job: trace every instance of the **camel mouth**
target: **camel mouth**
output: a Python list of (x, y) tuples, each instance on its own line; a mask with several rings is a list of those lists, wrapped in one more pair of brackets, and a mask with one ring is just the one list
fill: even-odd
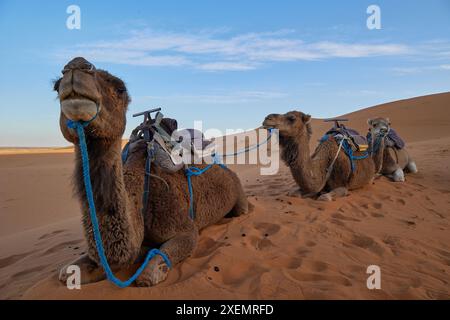
[(64, 115), (70, 120), (77, 121), (88, 121), (95, 117), (98, 112), (99, 108), (98, 103), (88, 98), (81, 96), (72, 96), (60, 101), (61, 110)]
[(262, 125), (262, 128), (267, 129), (277, 129), (277, 123), (273, 122), (269, 120), (265, 120)]

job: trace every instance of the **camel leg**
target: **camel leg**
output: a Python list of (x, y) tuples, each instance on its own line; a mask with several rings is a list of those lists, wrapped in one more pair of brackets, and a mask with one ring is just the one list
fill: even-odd
[(406, 167), (406, 169), (409, 171), (407, 172), (413, 173), (417, 173), (418, 171), (417, 167), (415, 162), (411, 160), (412, 161), (409, 161)]
[(388, 177), (392, 179), (393, 181), (398, 182), (404, 182), (405, 180), (404, 173), (402, 169), (400, 167), (393, 172), (394, 173), (388, 176)]
[[(160, 251), (167, 255), (173, 267), (180, 262), (184, 260), (193, 253), (197, 243), (198, 233), (196, 229), (191, 232), (187, 232), (181, 233), (166, 242), (160, 247)], [(146, 287), (155, 285), (165, 280), (168, 276), (169, 268), (161, 256), (157, 255), (152, 259), (144, 270), (136, 280), (136, 285), (142, 287)]]
[(344, 187), (338, 187), (327, 193), (325, 193), (319, 196), (320, 197), (316, 200), (323, 201), (331, 201), (335, 199), (335, 198), (347, 196), (348, 194), (348, 189)]
[(95, 263), (86, 253), (78, 258), (74, 261), (61, 268), (59, 274), (59, 280), (66, 284), (68, 277), (73, 274), (67, 272), (68, 268), (72, 265), (76, 265), (80, 268), (81, 278), (81, 284), (86, 284), (100, 281), (105, 279), (106, 277), (102, 267)]

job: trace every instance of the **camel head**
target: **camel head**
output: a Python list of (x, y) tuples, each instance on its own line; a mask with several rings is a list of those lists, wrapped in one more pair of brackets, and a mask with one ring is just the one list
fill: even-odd
[(280, 136), (287, 137), (296, 137), (304, 133), (310, 135), (311, 135), (311, 127), (310, 123), (311, 119), (311, 116), (298, 111), (291, 111), (284, 114), (271, 114), (267, 116), (263, 122), (263, 128), (271, 128), (278, 129)]
[(79, 121), (88, 121), (96, 117), (85, 130), (87, 138), (100, 139), (114, 139), (121, 138), (125, 128), (127, 107), (130, 101), (124, 82), (120, 79), (103, 70), (96, 69), (94, 65), (81, 57), (77, 57), (66, 64), (62, 71), (62, 77), (54, 82), (54, 89), (58, 94), (61, 108), (60, 119), (60, 124), (61, 130), (65, 138), (71, 142), (75, 142), (75, 134), (73, 130), (67, 128), (66, 123), (67, 120)]
[(371, 133), (373, 137), (384, 136), (389, 132), (390, 128), (390, 123), (389, 118), (386, 118), (379, 117), (371, 119), (370, 120), (369, 118), (367, 122), (369, 126), (369, 130)]

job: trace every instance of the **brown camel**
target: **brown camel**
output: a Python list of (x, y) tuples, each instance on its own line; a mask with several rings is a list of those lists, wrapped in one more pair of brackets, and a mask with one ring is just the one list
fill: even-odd
[[(378, 173), (385, 175), (396, 182), (401, 182), (405, 181), (404, 171), (405, 169), (409, 172), (414, 173), (418, 172), (416, 165), (405, 147), (401, 148), (396, 147), (394, 142), (389, 138), (388, 134), (391, 129), (389, 118), (384, 118), (378, 117), (373, 119), (368, 119), (369, 131), (371, 135), (375, 140), (378, 137), (383, 137), (382, 141), (383, 145), (374, 149), (381, 149), (379, 150), (375, 150), (379, 155), (374, 158)], [(368, 141), (372, 145), (378, 145), (373, 141)]]
[[(361, 160), (355, 160), (355, 169), (352, 173), (351, 164), (349, 158), (342, 150), (338, 153), (339, 147), (334, 138), (330, 136), (326, 141), (320, 143), (317, 147), (314, 153), (310, 156), (310, 149), (309, 145), (312, 132), (310, 121), (312, 116), (296, 111), (292, 111), (282, 115), (276, 114), (267, 115), (263, 123), (264, 128), (274, 128), (279, 130), (279, 140), (282, 151), (281, 156), (284, 161), (290, 169), (294, 179), (300, 188), (299, 193), (304, 196), (314, 196), (322, 193), (318, 199), (328, 201), (338, 197), (347, 195), (348, 191), (362, 187), (372, 182), (375, 174), (375, 167), (372, 158), (368, 157)], [(335, 161), (332, 169), (327, 177), (327, 171), (334, 159)]]
[[(189, 218), (189, 197), (187, 180), (183, 170), (173, 173), (168, 173), (156, 165), (152, 166), (152, 174), (157, 175), (167, 182), (169, 188), (159, 179), (150, 179), (150, 195), (146, 212), (141, 212), (145, 165), (146, 146), (145, 142), (131, 149), (126, 164), (122, 166), (121, 155), (121, 141), (126, 123), (126, 112), (130, 99), (124, 82), (106, 71), (97, 69), (83, 58), (75, 58), (64, 67), (63, 77), (55, 82), (54, 87), (58, 94), (61, 106), (60, 128), (64, 137), (75, 146), (76, 162), (74, 176), (74, 188), (82, 209), (84, 233), (88, 246), (88, 253), (60, 270), (60, 280), (65, 282), (68, 276), (66, 272), (68, 266), (75, 264), (81, 268), (81, 283), (89, 283), (104, 279), (105, 275), (99, 261), (93, 236), (93, 232), (83, 183), (81, 158), (76, 132), (66, 126), (66, 120), (87, 121), (97, 114), (96, 118), (85, 128), (85, 132), (88, 149), (93, 192), (105, 253), (113, 271), (128, 267), (139, 260), (149, 247), (158, 247), (170, 260), (172, 265), (176, 265), (192, 254), (196, 246), (199, 230), (217, 222), (227, 215), (237, 216), (248, 212), (249, 205), (238, 177), (230, 170), (215, 166), (200, 176), (192, 177), (194, 196), (195, 221)], [(160, 256), (155, 256), (135, 282), (140, 286), (149, 286), (154, 285), (166, 279), (169, 268)], [(200, 169), (206, 165), (197, 165)]]

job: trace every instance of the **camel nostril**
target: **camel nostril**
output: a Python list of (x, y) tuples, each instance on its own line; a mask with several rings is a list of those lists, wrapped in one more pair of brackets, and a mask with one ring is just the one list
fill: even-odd
[(66, 65), (62, 71), (63, 74), (68, 71), (77, 69), (83, 71), (87, 71), (87, 72), (91, 71), (95, 71), (96, 69), (94, 65), (85, 59), (81, 57), (77, 57), (72, 60)]

